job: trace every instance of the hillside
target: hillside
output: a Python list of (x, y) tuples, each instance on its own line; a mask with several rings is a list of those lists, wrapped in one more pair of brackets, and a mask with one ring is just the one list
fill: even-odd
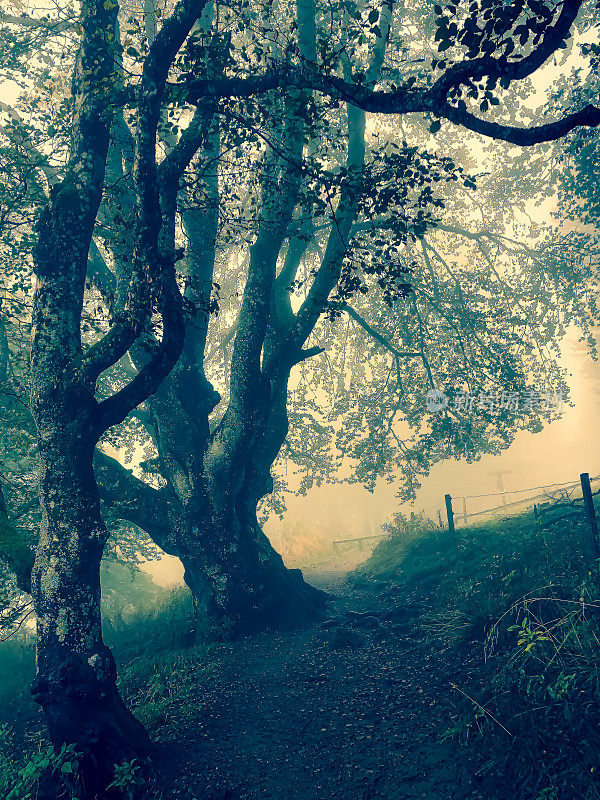
[[(230, 642), (202, 642), (193, 636), (189, 605), (184, 595), (165, 595), (159, 604), (112, 616), (106, 632), (119, 658), (121, 691), (159, 747), (150, 793), (157, 800), (330, 800), (449, 800), (590, 800), (599, 796), (596, 781), (600, 751), (598, 582), (588, 529), (577, 522), (563, 522), (544, 532), (529, 514), (485, 526), (460, 530), (454, 538), (425, 524), (405, 525), (399, 517), (394, 534), (378, 546), (369, 559), (346, 577), (325, 570), (315, 579), (332, 595), (327, 617), (308, 631), (265, 633)], [(27, 756), (33, 776), (46, 747), (28, 699), (24, 674), (20, 693), (15, 697), (21, 717), (29, 720), (28, 730), (15, 741), (8, 723), (0, 727), (5, 755), (0, 766), (0, 786), (22, 785), (10, 800), (28, 797), (27, 781), (19, 781), (17, 770)], [(130, 603), (137, 592), (123, 572), (110, 595), (113, 603)]]
[(447, 532), (399, 524), (396, 533), (379, 545), (369, 560), (350, 575), (352, 585), (379, 595), (418, 591), (430, 599), (443, 623), (446, 638), (457, 646), (477, 643), (476, 671), (470, 676), (458, 673), (451, 684), (456, 693), (456, 708), (447, 734), (480, 762), (475, 775), (486, 796), (508, 800), (584, 800), (600, 797), (597, 779), (600, 711), (600, 581), (590, 530), (582, 520), (560, 520), (544, 530), (530, 512), (521, 516), (461, 530), (453, 538)]

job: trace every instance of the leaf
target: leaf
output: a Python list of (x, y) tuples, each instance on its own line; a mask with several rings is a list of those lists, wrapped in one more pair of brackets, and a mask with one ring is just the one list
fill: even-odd
[(73, 770), (72, 765), (70, 762), (66, 762), (61, 765), (61, 772), (65, 774), (73, 774)]
[(379, 11), (375, 9), (374, 9), (372, 10), (371, 10), (368, 16), (368, 22), (372, 24), (378, 21), (379, 17)]
[(430, 126), (430, 130), (429, 128), (431, 134), (435, 134), (440, 130), (441, 126), (441, 120), (437, 119), (439, 120), (435, 120)]

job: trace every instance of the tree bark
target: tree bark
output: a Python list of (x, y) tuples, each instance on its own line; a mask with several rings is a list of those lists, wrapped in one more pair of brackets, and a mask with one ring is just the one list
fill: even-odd
[[(271, 628), (288, 629), (306, 625), (323, 613), (327, 597), (304, 581), (299, 570), (287, 569), (261, 529), (256, 517), (257, 483), (243, 484), (231, 503), (224, 503), (222, 496), (212, 497), (205, 478), (190, 490), (189, 473), (180, 472), (177, 482), (157, 491), (137, 478), (111, 457), (96, 451), (95, 467), (102, 500), (123, 518), (139, 526), (166, 552), (179, 558), (184, 566), (184, 579), (192, 594), (196, 613), (196, 624), (199, 635), (236, 636)], [(269, 469), (261, 496), (272, 487)], [(185, 488), (180, 496), (172, 489), (173, 485)], [(181, 440), (181, 429), (169, 428)]]
[(73, 743), (82, 754), (80, 782), (86, 797), (109, 796), (104, 794), (114, 775), (114, 765), (135, 759), (143, 759), (151, 753), (151, 743), (143, 727), (126, 708), (116, 689), (116, 667), (112, 654), (103, 642), (100, 615), (100, 562), (108, 534), (100, 515), (99, 500), (92, 468), (94, 438), (89, 436), (89, 415), (82, 412), (79, 398), (75, 392), (67, 406), (62, 399), (50, 410), (46, 404), (43, 416), (47, 421), (50, 415), (61, 420), (60, 426), (45, 424), (45, 437), (40, 447), (40, 491), (42, 519), (37, 556), (32, 576), (32, 593), (35, 599), (38, 643), (37, 677), (33, 690), (33, 697), (43, 708), (51, 740), (57, 746), (64, 742)]
[[(34, 264), (36, 280), (32, 321), (30, 400), (38, 435), (40, 504), (43, 519), (30, 583), (37, 619), (37, 675), (32, 694), (43, 709), (52, 745), (72, 744), (82, 754), (76, 789), (82, 800), (123, 796), (122, 790), (110, 787), (117, 765), (148, 757), (153, 747), (143, 727), (126, 708), (117, 690), (115, 660), (102, 639), (100, 612), (100, 561), (109, 534), (100, 514), (100, 502), (92, 464), (94, 448), (106, 429), (123, 421), (133, 409), (155, 391), (176, 362), (183, 346), (182, 299), (176, 286), (174, 244), (162, 227), (156, 175), (156, 134), (162, 90), (172, 61), (202, 9), (203, 2), (181, 0), (173, 17), (165, 22), (149, 51), (140, 84), (140, 98), (135, 145), (135, 200), (134, 253), (127, 271), (120, 275), (112, 324), (105, 336), (85, 351), (81, 339), (81, 317), (90, 246), (103, 192), (112, 120), (111, 91), (116, 81), (118, 4), (95, 0), (83, 0), (81, 11), (82, 36), (73, 83), (73, 143), (65, 178), (54, 186), (38, 225)], [(100, 403), (94, 395), (99, 375), (124, 355), (145, 329), (155, 310), (161, 315), (162, 336), (146, 363), (128, 383)], [(41, 793), (47, 797), (59, 797), (58, 776), (51, 772)]]
[[(155, 515), (143, 512), (149, 487), (140, 485), (140, 505), (120, 501), (119, 492), (112, 489), (107, 460), (103, 457), (105, 475), (100, 477), (103, 499), (124, 517), (141, 526), (165, 551), (181, 558), (200, 621), (207, 618), (238, 634), (271, 627), (285, 628), (306, 624), (321, 614), (327, 603), (326, 595), (305, 583), (299, 570), (287, 570), (257, 522), (257, 503), (274, 488), (270, 471), (288, 432), (287, 391), (291, 368), (320, 349), (302, 350), (337, 283), (357, 212), (355, 177), (360, 176), (364, 162), (365, 112), (348, 106), (348, 178), (341, 194), (337, 215), (324, 258), (307, 299), (297, 315), (293, 314), (288, 291), (305, 249), (309, 209), (303, 209), (300, 236), (289, 240), (288, 256), (278, 278), (276, 266), (300, 198), (304, 124), (296, 113), (308, 97), (297, 91), (287, 101), (284, 127), (277, 132), (283, 143), (286, 159), (268, 151), (262, 174), (262, 210), (258, 236), (251, 249), (249, 269), (236, 330), (230, 373), (230, 397), (227, 409), (217, 428), (209, 433), (208, 416), (219, 398), (205, 378), (202, 362), (206, 326), (187, 330), (184, 354), (173, 373), (147, 405), (152, 421), (147, 426), (159, 454), (160, 472), (169, 489), (154, 494), (165, 502), (164, 513), (170, 520), (166, 535), (164, 525), (156, 526)], [(213, 251), (215, 231), (205, 218), (202, 225), (188, 225), (189, 253), (203, 253), (202, 280), (205, 286), (213, 266), (207, 264), (205, 253)], [(298, 4), (299, 35), (306, 60), (314, 62), (314, 3), (304, 0)], [(135, 478), (112, 465), (114, 487), (116, 473), (131, 485), (126, 497), (135, 497)], [(373, 58), (379, 58), (385, 42), (391, 9), (386, 6), (385, 30)]]

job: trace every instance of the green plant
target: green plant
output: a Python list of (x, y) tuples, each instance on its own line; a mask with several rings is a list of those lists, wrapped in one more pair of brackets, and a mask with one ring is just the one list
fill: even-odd
[(557, 800), (558, 796), (557, 788), (550, 786), (546, 787), (539, 792), (535, 800)]
[(115, 766), (115, 775), (113, 781), (109, 784), (108, 789), (119, 789), (123, 800), (134, 800), (138, 792), (138, 789), (146, 784), (146, 778), (144, 772), (144, 765), (134, 758), (133, 760)]
[(496, 800), (600, 800), (600, 608), (600, 571), (587, 527), (578, 521), (565, 519), (542, 531), (533, 516), (528, 513), (456, 531), (456, 538), (422, 523), (410, 528), (399, 518), (391, 526), (392, 537), (378, 545), (371, 558), (354, 573), (351, 579), (365, 589), (419, 591), (438, 612), (447, 610), (449, 623), (457, 619), (455, 643), (463, 637), (482, 641), (486, 658), (463, 689), (458, 685), (456, 710), (441, 740), (455, 739), (479, 757), (483, 795)]
[[(513, 605), (498, 624), (505, 632), (490, 649), (488, 662), (480, 677), (478, 700), (490, 713), (476, 730), (476, 745), (486, 760), (486, 772), (495, 785), (494, 796), (540, 800), (589, 800), (600, 797), (597, 778), (600, 764), (600, 603), (591, 596), (591, 574), (585, 588), (549, 587), (542, 593), (531, 594)], [(507, 788), (504, 795), (497, 785), (501, 781)]]
[(205, 644), (149, 657), (144, 656), (133, 660), (121, 670), (119, 682), (120, 688), (127, 701), (133, 708), (136, 715), (145, 726), (153, 731), (176, 723), (180, 725), (183, 717), (197, 713), (198, 706), (197, 688), (212, 667), (211, 660), (212, 645)]
[(33, 800), (37, 795), (37, 786), (44, 775), (48, 772), (53, 773), (61, 787), (58, 798), (62, 797), (69, 800), (79, 800), (79, 762), (82, 755), (73, 744), (63, 744), (61, 749), (57, 751), (51, 745), (32, 755), (22, 768), (18, 770), (12, 787), (5, 800)]
[(0, 724), (0, 797), (7, 797), (9, 792), (16, 781), (18, 777), (19, 765), (16, 756), (14, 740), (14, 730), (7, 724)]
[(524, 618), (518, 626), (518, 624), (507, 627), (507, 631), (518, 631), (518, 637), (517, 643), (519, 647), (524, 647), (526, 653), (530, 650), (538, 643), (548, 641), (549, 637), (546, 634), (544, 625), (538, 622), (532, 622), (529, 618)]

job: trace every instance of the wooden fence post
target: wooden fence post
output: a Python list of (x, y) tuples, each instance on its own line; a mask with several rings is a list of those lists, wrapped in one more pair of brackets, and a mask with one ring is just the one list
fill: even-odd
[(467, 511), (466, 498), (464, 497), (463, 496), (462, 501), (463, 518), (465, 526), (467, 525)]
[(439, 526), (442, 531), (444, 528), (444, 526), (440, 509), (438, 509), (437, 514), (438, 514)]
[(600, 556), (600, 549), (598, 533), (598, 523), (592, 496), (589, 473), (581, 473), (580, 477), (586, 515), (592, 534), (596, 557)]
[(451, 534), (455, 535), (454, 517), (453, 513), (452, 504), (452, 499), (450, 495), (446, 493), (445, 498), (446, 509), (448, 522), (448, 529)]

